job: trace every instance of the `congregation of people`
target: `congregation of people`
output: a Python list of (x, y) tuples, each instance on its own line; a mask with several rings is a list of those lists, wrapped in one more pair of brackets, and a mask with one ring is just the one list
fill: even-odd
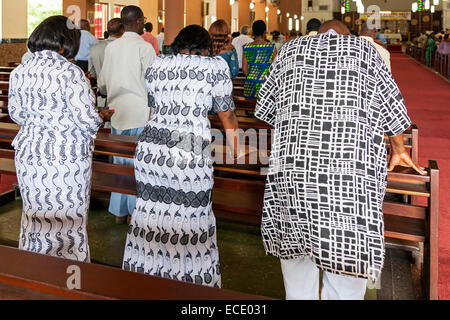
[[(9, 108), (11, 119), (22, 126), (14, 141), (16, 169), (23, 201), (23, 214), (19, 245), (21, 249), (79, 261), (90, 262), (87, 228), (94, 139), (100, 127), (110, 121), (112, 134), (139, 137), (134, 160), (114, 156), (114, 164), (134, 167), (137, 186), (137, 196), (112, 193), (108, 209), (118, 224), (129, 223), (122, 266), (124, 270), (221, 288), (221, 271), (215, 219), (211, 200), (214, 183), (214, 166), (211, 155), (212, 134), (208, 114), (217, 114), (225, 130), (227, 143), (234, 146), (233, 157), (238, 159), (248, 154), (237, 135), (239, 124), (235, 113), (233, 80), (242, 71), (245, 76), (243, 97), (258, 100), (254, 116), (275, 128), (261, 224), (263, 244), (267, 254), (280, 258), (287, 299), (319, 299), (319, 271), (324, 270), (321, 299), (364, 299), (368, 279), (376, 281), (380, 276), (384, 261), (382, 202), (386, 188), (386, 174), (400, 164), (425, 175), (424, 169), (412, 161), (404, 147), (402, 134), (411, 124), (405, 104), (391, 72), (389, 52), (377, 38), (377, 31), (364, 24), (357, 37), (343, 24), (335, 20), (323, 22), (315, 18), (308, 22), (305, 36), (294, 31), (287, 36), (274, 29), (269, 37), (266, 22), (259, 20), (233, 34), (225, 20), (216, 20), (208, 30), (196, 25), (186, 26), (168, 48), (164, 44), (164, 30), (157, 36), (152, 35), (153, 27), (138, 6), (126, 6), (121, 13), (121, 18), (112, 19), (107, 26), (108, 39), (99, 41), (90, 34), (88, 21), (82, 19), (80, 29), (68, 29), (66, 16), (54, 16), (43, 21), (29, 37), (27, 58), (11, 73)], [(390, 137), (392, 152), (389, 165), (387, 160), (384, 134)], [(448, 34), (443, 37), (438, 50), (448, 50)], [(93, 92), (88, 77), (97, 80), (98, 98)], [(360, 245), (347, 245), (357, 240)], [(95, 107), (107, 107), (98, 112)]]
[(442, 55), (446, 55), (450, 54), (450, 31), (445, 31), (443, 30), (438, 33), (432, 32), (428, 32), (420, 34), (415, 35), (412, 39), (412, 44), (416, 46), (425, 50), (426, 62), (427, 66), (431, 66), (433, 55), (436, 51), (437, 52)]

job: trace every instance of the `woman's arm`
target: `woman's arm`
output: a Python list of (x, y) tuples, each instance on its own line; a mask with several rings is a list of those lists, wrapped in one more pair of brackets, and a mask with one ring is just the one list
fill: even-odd
[(274, 62), (277, 56), (278, 52), (277, 48), (276, 47), (275, 45), (274, 49), (273, 58), (272, 62)]
[(233, 155), (236, 159), (240, 153), (239, 146), (239, 134), (238, 130), (239, 128), (238, 121), (235, 114), (231, 109), (226, 112), (218, 112), (218, 116), (221, 121), (225, 131), (228, 146), (233, 146)]

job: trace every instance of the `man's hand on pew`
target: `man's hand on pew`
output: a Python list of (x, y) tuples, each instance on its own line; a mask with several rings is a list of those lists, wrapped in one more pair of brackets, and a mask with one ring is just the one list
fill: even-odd
[(392, 153), (388, 169), (389, 172), (393, 171), (397, 166), (409, 167), (412, 168), (420, 174), (423, 175), (428, 175), (424, 168), (413, 162), (409, 154), (405, 151), (404, 143), (403, 134), (401, 134), (390, 138), (389, 137), (392, 149)]
[(100, 112), (99, 113), (100, 117), (102, 118), (104, 122), (107, 122), (111, 120), (111, 118), (113, 115), (115, 111), (116, 110), (112, 110), (106, 109), (108, 110), (103, 110)]

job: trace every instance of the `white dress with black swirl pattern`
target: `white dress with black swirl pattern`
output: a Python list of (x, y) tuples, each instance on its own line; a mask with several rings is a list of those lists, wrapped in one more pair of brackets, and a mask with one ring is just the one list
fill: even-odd
[(19, 248), (30, 251), (85, 262), (89, 261), (89, 249), (86, 230), (90, 196), (92, 153), (92, 143), (102, 122), (94, 107), (94, 95), (82, 70), (57, 53), (50, 51), (41, 51), (33, 54), (27, 61), (20, 65), (11, 73), (9, 95), (9, 112), (11, 119), (22, 126), (13, 143), (16, 152), (15, 163), (19, 185), (23, 202), (23, 209)]
[(223, 112), (234, 109), (232, 94), (232, 84), (229, 68), (225, 60), (219, 57), (214, 58), (179, 54), (175, 56), (157, 58), (147, 72), (146, 78), (150, 104), (154, 107), (153, 118), (146, 126), (139, 139), (135, 160), (135, 171), (137, 183), (137, 201), (127, 239), (123, 265), (124, 269), (172, 279), (215, 287), (221, 287), (219, 259), (216, 238), (216, 224), (211, 205), (211, 193), (213, 186), (213, 170), (210, 147), (211, 141), (210, 123), (208, 119), (208, 112)]

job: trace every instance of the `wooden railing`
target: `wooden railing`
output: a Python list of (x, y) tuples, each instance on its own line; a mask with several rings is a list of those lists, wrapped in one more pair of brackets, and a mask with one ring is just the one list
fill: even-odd
[[(78, 262), (20, 250), (10, 247), (0, 246), (0, 298), (5, 299), (23, 300), (34, 299), (59, 299), (82, 300), (212, 300), (267, 300), (269, 298), (222, 289), (214, 288), (142, 274), (96, 264)], [(74, 272), (78, 272), (81, 288), (68, 288), (69, 278)]]
[[(448, 54), (444, 55), (435, 50), (432, 55), (431, 60), (431, 67), (439, 73), (445, 78), (450, 80), (450, 55)], [(417, 46), (409, 45), (406, 50), (407, 54), (423, 64), (426, 64), (426, 50)]]

